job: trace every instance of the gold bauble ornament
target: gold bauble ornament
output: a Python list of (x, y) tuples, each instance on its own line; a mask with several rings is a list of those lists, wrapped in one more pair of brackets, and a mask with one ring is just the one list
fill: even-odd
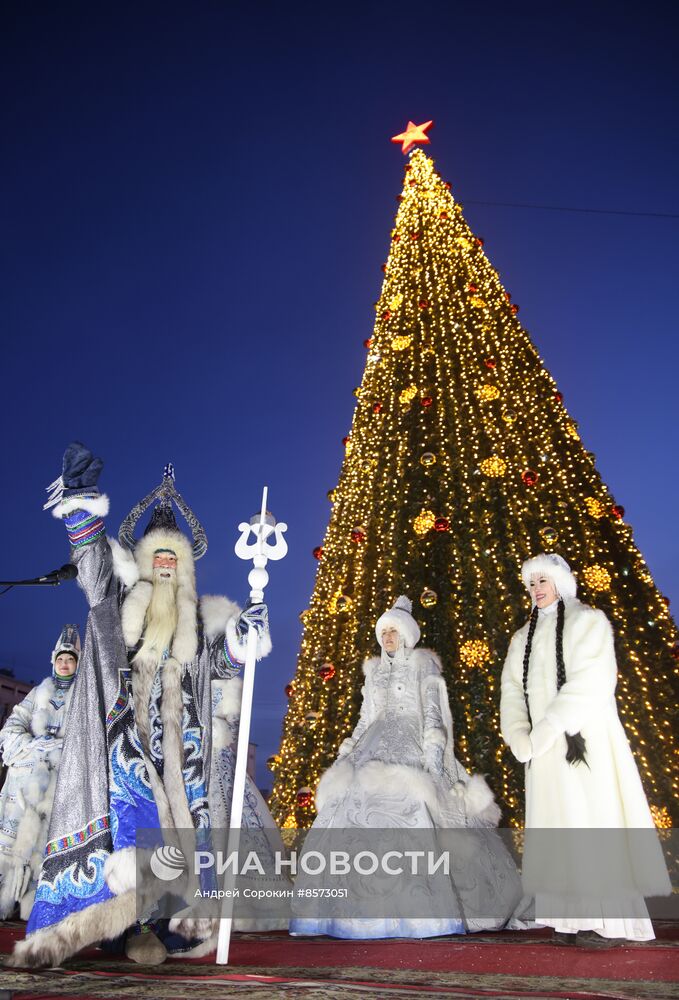
[(500, 456), (494, 455), (482, 461), (479, 466), (480, 470), (483, 474), (492, 478), (496, 478), (504, 476), (507, 470), (507, 464)]
[(353, 603), (351, 597), (343, 594), (337, 598), (336, 603), (336, 609), (338, 613), (343, 614), (347, 614), (350, 610)]
[(545, 545), (552, 547), (555, 544), (559, 537), (558, 532), (554, 527), (546, 526), (540, 529), (540, 536)]
[(414, 383), (402, 390), (399, 396), (399, 402), (402, 406), (406, 406), (412, 402), (412, 401), (418, 393), (418, 388)]
[(420, 595), (420, 602), (424, 608), (429, 608), (433, 607), (437, 604), (438, 598), (437, 592), (430, 588), (425, 588)]
[(602, 566), (598, 564), (592, 564), (584, 569), (582, 573), (583, 582), (593, 591), (606, 591), (610, 589), (611, 583), (611, 577), (609, 572)]
[(475, 390), (477, 397), (482, 401), (491, 401), (497, 399), (500, 395), (500, 391), (497, 386), (490, 384), (483, 384), (478, 386)]
[(437, 457), (434, 453), (430, 452), (424, 452), (420, 459), (420, 463), (425, 467), (430, 467), (437, 463)]
[(517, 414), (515, 410), (508, 408), (503, 411), (502, 416), (503, 420), (510, 426), (515, 422), (517, 418)]
[(584, 503), (590, 516), (596, 519), (601, 519), (607, 514), (607, 506), (600, 500), (594, 497), (589, 497), (584, 500)]
[(314, 729), (316, 726), (320, 717), (320, 713), (316, 711), (310, 711), (305, 714), (305, 724), (308, 729)]
[(430, 510), (423, 510), (413, 519), (413, 529), (417, 535), (424, 535), (434, 527), (436, 519), (435, 514)]
[(486, 642), (476, 639), (467, 641), (460, 647), (460, 658), (467, 666), (474, 667), (478, 667), (491, 660), (491, 652)]
[(407, 349), (412, 344), (412, 335), (400, 335), (393, 338), (391, 342), (391, 346), (394, 351), (402, 351)]

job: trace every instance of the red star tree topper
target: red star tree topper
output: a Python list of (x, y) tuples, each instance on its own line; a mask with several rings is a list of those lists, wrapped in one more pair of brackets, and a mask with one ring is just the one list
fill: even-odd
[(395, 143), (402, 143), (402, 151), (405, 156), (416, 144), (430, 144), (430, 139), (426, 133), (433, 126), (434, 122), (430, 120), (418, 126), (410, 120), (406, 128), (402, 133), (392, 137), (391, 141)]

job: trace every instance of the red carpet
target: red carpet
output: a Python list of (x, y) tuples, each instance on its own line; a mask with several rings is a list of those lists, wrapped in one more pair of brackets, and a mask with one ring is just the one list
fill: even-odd
[[(116, 984), (136, 982), (137, 997), (183, 997), (194, 991), (202, 997), (231, 996), (246, 992), (250, 997), (290, 995), (296, 997), (385, 997), (396, 993), (454, 997), (551, 998), (577, 1000), (650, 997), (679, 998), (679, 923), (656, 925), (657, 940), (603, 951), (591, 951), (549, 944), (551, 932), (544, 930), (433, 939), (355, 942), (324, 938), (294, 939), (283, 933), (233, 935), (229, 967), (217, 967), (213, 958), (172, 960), (157, 968), (142, 968), (93, 948), (70, 960), (63, 969), (28, 975), (0, 971), (0, 989), (11, 987), (12, 1000), (80, 1000), (118, 995)], [(0, 924), (0, 952), (7, 953), (23, 934), (23, 924)]]

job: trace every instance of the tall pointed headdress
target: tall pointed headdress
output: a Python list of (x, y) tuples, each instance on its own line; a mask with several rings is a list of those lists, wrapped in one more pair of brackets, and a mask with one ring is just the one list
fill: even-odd
[(118, 537), (121, 544), (132, 551), (138, 542), (133, 533), (140, 518), (153, 503), (157, 502), (145, 533), (157, 528), (179, 531), (173, 509), (173, 503), (184, 518), (192, 534), (194, 560), (200, 559), (207, 550), (207, 537), (203, 527), (176, 488), (174, 466), (170, 463), (165, 466), (162, 479), (159, 485), (142, 500), (134, 506), (120, 526)]
[(81, 643), (78, 629), (76, 625), (72, 624), (66, 624), (60, 633), (56, 644), (51, 655), (51, 662), (54, 667), (57, 656), (61, 653), (70, 653), (79, 661), (81, 650)]

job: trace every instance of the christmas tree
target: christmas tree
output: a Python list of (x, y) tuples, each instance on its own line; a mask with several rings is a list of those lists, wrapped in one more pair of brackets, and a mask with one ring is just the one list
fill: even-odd
[[(511, 634), (527, 619), (531, 603), (519, 577), (522, 561), (541, 551), (559, 551), (578, 574), (580, 599), (607, 613), (615, 629), (619, 669), (618, 704), (658, 826), (669, 826), (677, 784), (677, 630), (617, 503), (604, 484), (555, 383), (517, 317), (518, 310), (464, 218), (461, 208), (423, 150), (415, 149), (407, 162), (373, 333), (365, 343), (368, 353), (338, 484), (328, 495), (333, 507), (324, 542), (314, 552), (319, 567), (309, 608), (303, 613), (304, 632), (279, 753), (269, 761), (276, 777), (270, 804), (280, 825), (306, 827), (314, 819), (313, 794), (320, 775), (335, 760), (340, 742), (353, 731), (360, 707), (363, 659), (377, 652), (374, 622), (400, 593), (412, 598), (424, 645), (440, 654), (454, 718), (456, 753), (470, 770), (485, 773), (503, 808), (505, 823), (522, 824), (524, 771), (504, 746), (499, 733), (499, 689), (502, 666)], [(428, 142), (427, 127), (410, 125), (400, 139), (405, 152), (416, 142)]]

